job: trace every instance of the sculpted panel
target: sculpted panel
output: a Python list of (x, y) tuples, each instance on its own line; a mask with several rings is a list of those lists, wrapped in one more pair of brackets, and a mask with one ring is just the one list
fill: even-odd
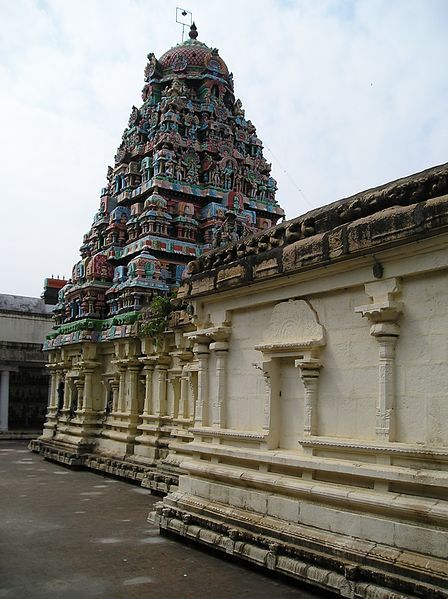
[(292, 300), (277, 304), (273, 310), (269, 326), (264, 336), (264, 343), (274, 345), (274, 344), (319, 345), (323, 343), (324, 337), (323, 327), (319, 323), (315, 313), (309, 304), (304, 300)]

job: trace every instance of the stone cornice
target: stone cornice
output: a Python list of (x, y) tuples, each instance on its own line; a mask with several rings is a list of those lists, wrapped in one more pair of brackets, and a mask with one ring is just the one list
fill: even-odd
[(389, 455), (396, 455), (410, 457), (418, 457), (424, 459), (436, 459), (442, 461), (448, 461), (448, 447), (438, 446), (422, 445), (393, 442), (370, 442), (352, 439), (312, 436), (305, 439), (299, 439), (299, 444), (304, 447), (327, 450), (342, 451), (357, 453), (377, 453)]
[(315, 210), (256, 235), (210, 252), (189, 265), (189, 276), (179, 289), (178, 297), (193, 297), (297, 272), (328, 265), (362, 255), (374, 254), (381, 250), (439, 234), (448, 230), (448, 163), (355, 195)]

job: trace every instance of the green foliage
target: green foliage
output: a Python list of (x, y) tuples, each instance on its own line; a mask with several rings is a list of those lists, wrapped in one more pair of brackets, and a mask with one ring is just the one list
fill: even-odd
[(149, 307), (148, 319), (143, 321), (140, 328), (142, 334), (150, 337), (156, 341), (166, 328), (168, 323), (168, 317), (171, 310), (171, 296), (156, 296), (152, 301)]

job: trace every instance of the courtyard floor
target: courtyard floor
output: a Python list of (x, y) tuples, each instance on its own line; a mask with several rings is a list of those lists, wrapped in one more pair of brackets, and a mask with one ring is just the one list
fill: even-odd
[(0, 598), (22, 599), (68, 599), (158, 597), (165, 599), (202, 598), (297, 598), (310, 599), (322, 596), (280, 579), (273, 578), (194, 547), (159, 536), (158, 529), (146, 522), (148, 512), (159, 499), (140, 487), (85, 471), (73, 471), (47, 461), (27, 449), (26, 441), (2, 441), (0, 445)]

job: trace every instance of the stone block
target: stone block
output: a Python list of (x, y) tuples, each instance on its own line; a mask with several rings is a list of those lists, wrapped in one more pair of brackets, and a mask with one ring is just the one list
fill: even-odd
[(325, 530), (342, 534), (350, 535), (356, 537), (360, 537), (360, 518), (356, 514), (349, 512), (345, 512), (335, 508), (329, 508), (317, 503), (311, 503), (303, 500), (300, 505), (300, 521), (301, 523)]
[(190, 493), (195, 496), (200, 498), (210, 500), (211, 487), (210, 483), (206, 481), (197, 478), (193, 478), (191, 481), (191, 486)]
[(205, 277), (193, 280), (191, 284), (191, 295), (194, 295), (214, 290), (214, 277), (210, 276)]
[(279, 269), (278, 261), (276, 257), (264, 260), (259, 263), (254, 265), (253, 270), (253, 278), (257, 280), (278, 274)]
[(235, 487), (230, 487), (229, 490), (228, 501), (229, 505), (243, 509), (245, 506), (244, 495), (242, 489)]
[(217, 287), (230, 286), (236, 285), (241, 283), (246, 275), (246, 271), (243, 265), (238, 265), (231, 267), (225, 268), (219, 271), (217, 275)]
[[(409, 551), (430, 555), (445, 559), (447, 558), (448, 534), (446, 530), (431, 529), (416, 523), (408, 524), (400, 522), (391, 523), (394, 529), (394, 546), (398, 548), (403, 548)], [(418, 559), (415, 555), (413, 559)]]
[(267, 514), (274, 517), (291, 522), (297, 523), (299, 521), (300, 507), (301, 505), (298, 499), (283, 497), (279, 495), (269, 495), (267, 503)]
[(267, 493), (252, 491), (245, 491), (245, 497), (244, 501), (245, 509), (261, 514), (266, 514), (267, 511), (268, 497)]
[(218, 483), (214, 483), (210, 485), (210, 499), (217, 502), (222, 503), (229, 504), (229, 487)]

